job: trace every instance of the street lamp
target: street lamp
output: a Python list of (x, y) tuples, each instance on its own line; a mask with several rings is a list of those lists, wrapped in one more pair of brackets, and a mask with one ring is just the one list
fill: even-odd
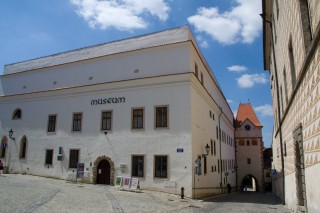
[(207, 143), (205, 147), (206, 154), (202, 154), (202, 157), (204, 157), (208, 155), (210, 150), (210, 147)]
[(13, 131), (11, 128), (9, 132), (9, 136), (12, 140)]

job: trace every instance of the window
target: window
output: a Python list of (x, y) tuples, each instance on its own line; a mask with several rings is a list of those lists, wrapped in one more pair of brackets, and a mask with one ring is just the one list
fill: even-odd
[(212, 117), (212, 113), (210, 109), (209, 114), (211, 119)]
[(112, 118), (112, 111), (104, 111), (103, 113), (102, 111), (101, 120), (101, 130), (111, 130)]
[(24, 136), (21, 141), (20, 146), (20, 153), (19, 158), (22, 159), (26, 158), (27, 141), (26, 137)]
[(167, 128), (168, 126), (168, 107), (166, 106), (159, 106), (155, 107), (155, 120), (156, 118), (155, 127), (158, 128)]
[(47, 132), (55, 132), (56, 130), (56, 115), (49, 115), (48, 119), (48, 123)]
[(216, 126), (216, 136), (218, 140), (219, 138), (219, 136), (218, 133), (219, 135), (218, 130), (218, 126)]
[(144, 177), (144, 156), (132, 156), (132, 176), (135, 177)]
[(204, 157), (204, 174), (208, 173), (207, 172), (207, 159), (205, 155)]
[(69, 161), (69, 168), (77, 168), (77, 166), (79, 158), (79, 150), (70, 150)]
[(211, 155), (213, 155), (213, 140), (211, 140), (211, 147), (210, 145), (211, 151)]
[[(299, 1), (300, 5), (300, 12), (302, 25), (303, 35), (305, 50), (306, 51), (310, 45), (312, 38), (311, 27), (310, 16), (309, 12), (308, 1), (306, 0), (301, 0)], [(318, 4), (319, 6), (319, 3)]]
[(291, 74), (292, 90), (294, 89), (296, 82), (296, 74), (295, 67), (294, 56), (292, 44), (292, 39), (290, 36), (289, 47), (289, 58), (290, 62)]
[(286, 103), (288, 103), (288, 94), (287, 83), (287, 79), (285, 70), (284, 68), (283, 75), (284, 81), (285, 93)]
[(133, 109), (132, 112), (132, 129), (142, 129), (144, 128), (143, 115), (144, 111), (141, 107), (140, 109)]
[(215, 116), (213, 112), (212, 115), (213, 120), (215, 120)]
[(22, 115), (21, 109), (16, 109), (13, 113), (12, 119), (15, 120), (21, 119)]
[(46, 152), (45, 164), (48, 165), (52, 165), (53, 159), (53, 149), (47, 149)]
[(0, 154), (0, 158), (5, 158), (6, 156), (6, 149), (8, 140), (6, 136), (3, 136), (1, 141)]
[(251, 159), (249, 158), (247, 158), (247, 164), (251, 164)]
[(203, 73), (201, 71), (201, 77), (200, 75), (201, 79), (201, 84), (203, 85), (204, 84)]
[(214, 155), (216, 155), (216, 141), (214, 141)]
[(198, 79), (198, 66), (195, 62), (195, 75)]
[(286, 141), (284, 141), (284, 156), (287, 156), (287, 150)]
[(245, 145), (245, 141), (244, 140), (240, 140), (239, 142), (239, 146), (244, 146)]
[(72, 131), (81, 131), (82, 114), (83, 113), (74, 113), (73, 116), (73, 122)]
[(155, 177), (160, 178), (167, 178), (167, 156), (155, 156)]
[(246, 142), (247, 147), (248, 146), (250, 146), (250, 141), (248, 139)]
[(218, 173), (220, 173), (220, 160), (218, 160)]
[(257, 140), (253, 140), (252, 143), (252, 145), (257, 145), (258, 144)]

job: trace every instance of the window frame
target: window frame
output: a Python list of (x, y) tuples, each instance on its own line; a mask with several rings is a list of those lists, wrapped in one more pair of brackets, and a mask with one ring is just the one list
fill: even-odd
[[(143, 107), (134, 107), (136, 108), (132, 108), (131, 111), (131, 130), (139, 131), (140, 130), (144, 130), (145, 128), (145, 108)], [(142, 126), (141, 128), (135, 127), (134, 123), (135, 121), (135, 117), (134, 112), (137, 110), (142, 110)]]
[[(169, 177), (169, 156), (167, 155), (154, 155), (154, 178), (164, 179), (168, 179)], [(166, 175), (164, 176), (165, 175), (161, 176), (163, 175), (158, 176), (157, 173), (157, 158), (163, 158), (165, 157), (166, 159)], [(162, 170), (159, 172), (162, 173)]]
[[(158, 105), (154, 106), (154, 128), (157, 129), (169, 129), (169, 105)], [(157, 126), (157, 120), (158, 116), (157, 115), (157, 108), (166, 108), (166, 126)], [(163, 115), (160, 117), (163, 118)], [(162, 121), (161, 123), (163, 123)]]
[[(102, 112), (101, 110), (101, 115), (100, 130), (101, 132), (108, 131), (112, 132), (113, 122), (113, 110), (103, 110)], [(104, 119), (103, 114), (106, 113), (110, 113), (110, 128), (103, 129), (103, 123)], [(108, 117), (107, 116), (106, 121), (108, 121)], [(109, 122), (105, 123), (108, 124), (108, 123)], [(109, 126), (107, 125), (106, 125), (107, 127)]]
[[(47, 129), (47, 133), (56, 133), (57, 119), (57, 114), (49, 114), (48, 116)], [(49, 131), (50, 126), (52, 128), (50, 124), (51, 124), (50, 116), (51, 117), (55, 116), (53, 117), (55, 117), (54, 122), (53, 129), (54, 129), (53, 131)]]
[[(53, 165), (53, 159), (54, 153), (54, 149), (46, 149), (45, 158), (44, 166), (45, 165)], [(48, 162), (48, 155), (49, 153), (47, 152), (51, 151), (51, 162), (52, 163)]]
[[(74, 114), (73, 112), (72, 119), (72, 132), (82, 132), (82, 128), (83, 114), (82, 112), (75, 112)], [(76, 115), (81, 115), (80, 122), (80, 130), (75, 129), (75, 121), (76, 123), (75, 118)]]
[(19, 158), (20, 159), (26, 159), (27, 149), (27, 138), (24, 136), (23, 136), (20, 142)]
[[(135, 155), (131, 155), (131, 176), (133, 177), (144, 178), (145, 176), (145, 155), (137, 154), (133, 154)], [(134, 170), (135, 166), (134, 165), (135, 161), (134, 163), (134, 158), (138, 157), (137, 158), (141, 157), (142, 159), (142, 176), (136, 175), (134, 172), (135, 168)], [(138, 169), (138, 174), (139, 172), (139, 167)], [(137, 166), (139, 166), (138, 164)]]
[[(80, 149), (69, 149), (69, 157), (68, 168), (71, 169), (77, 169), (77, 166), (79, 162), (80, 156)], [(77, 152), (77, 161), (75, 167), (70, 167), (73, 166), (72, 164), (71, 166), (71, 160), (72, 160), (71, 156), (71, 152), (72, 152), (75, 151)]]
[[(12, 116), (12, 120), (21, 120), (22, 118), (22, 110), (20, 108), (16, 108), (13, 112)], [(21, 114), (17, 115), (18, 111), (20, 113)]]

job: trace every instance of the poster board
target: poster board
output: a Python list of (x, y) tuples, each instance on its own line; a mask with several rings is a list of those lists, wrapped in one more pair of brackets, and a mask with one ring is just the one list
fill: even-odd
[(139, 179), (137, 178), (132, 178), (131, 183), (131, 189), (135, 189), (133, 190), (139, 189)]
[(83, 178), (84, 176), (84, 170), (85, 164), (83, 163), (78, 163), (77, 166), (77, 178)]
[(118, 176), (117, 175), (116, 180), (115, 186), (118, 187), (122, 187), (123, 181), (123, 177), (122, 176)]
[(125, 177), (123, 183), (123, 188), (125, 189), (129, 189), (131, 185), (131, 177)]

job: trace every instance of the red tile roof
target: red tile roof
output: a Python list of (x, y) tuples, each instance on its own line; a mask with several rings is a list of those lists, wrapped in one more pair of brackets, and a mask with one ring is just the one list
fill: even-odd
[(250, 103), (245, 103), (247, 104), (239, 104), (239, 106), (236, 119), (236, 126), (238, 127), (247, 119), (251, 121), (254, 125), (258, 127), (262, 127), (262, 125), (256, 115), (255, 112)]

